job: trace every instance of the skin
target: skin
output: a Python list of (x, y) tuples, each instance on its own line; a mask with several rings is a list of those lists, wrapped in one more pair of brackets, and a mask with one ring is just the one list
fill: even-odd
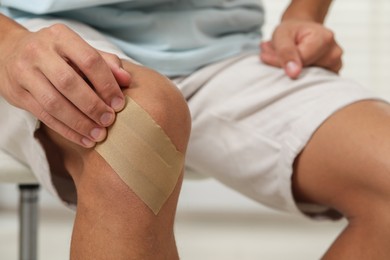
[(317, 66), (325, 68), (337, 73), (341, 69), (342, 65), (341, 57), (343, 52), (341, 48), (337, 43), (331, 30), (327, 29), (323, 24), (327, 10), (330, 8), (331, 0), (320, 0), (316, 1), (304, 0), (294, 0), (289, 6), (282, 17), (281, 23), (276, 27), (271, 40), (260, 43), (261, 53), (260, 57), (263, 62), (272, 66), (284, 68), (285, 72), (290, 78), (295, 79), (300, 75), (303, 67), (313, 66)]
[[(115, 56), (97, 51), (87, 44), (68, 28), (62, 25), (57, 25), (32, 33), (0, 15), (0, 35), (7, 35), (0, 39), (0, 94), (11, 104), (31, 112), (44, 123), (37, 135), (47, 150), (61, 155), (62, 174), (73, 180), (77, 189), (78, 206), (72, 239), (71, 259), (178, 259), (173, 230), (174, 217), (181, 184), (180, 179), (171, 197), (156, 217), (119, 178), (109, 166), (91, 147), (106, 136), (106, 127), (113, 123), (116, 114), (123, 106), (123, 102), (112, 102), (116, 99), (123, 100), (123, 92), (135, 99), (162, 127), (179, 151), (185, 154), (190, 128), (190, 118), (184, 99), (166, 78), (146, 68), (121, 61)], [(387, 156), (390, 151), (390, 105), (376, 101), (363, 101), (351, 105), (335, 113), (319, 127), (294, 163), (293, 191), (297, 201), (316, 203), (336, 209), (346, 217), (349, 223), (325, 255), (323, 259), (389, 259), (390, 251), (387, 243), (389, 236), (390, 167)], [(327, 0), (293, 0), (286, 10), (270, 41), (261, 44), (262, 51), (261, 58), (266, 64), (283, 68), (288, 76), (295, 80), (304, 66), (321, 66), (337, 73), (341, 66), (341, 50), (330, 31), (322, 25), (331, 2)], [(72, 40), (72, 48), (62, 44)], [(103, 123), (101, 119), (106, 113), (110, 114)]]

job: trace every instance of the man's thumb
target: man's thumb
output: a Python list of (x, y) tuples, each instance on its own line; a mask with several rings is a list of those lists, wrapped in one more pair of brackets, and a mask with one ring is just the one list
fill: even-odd
[(299, 76), (302, 70), (302, 67), (301, 62), (297, 62), (297, 61), (290, 60), (285, 63), (283, 67), (285, 71), (285, 72), (290, 78), (295, 79)]

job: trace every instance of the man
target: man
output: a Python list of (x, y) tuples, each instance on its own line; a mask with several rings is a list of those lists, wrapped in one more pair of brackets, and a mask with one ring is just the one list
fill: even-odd
[[(78, 205), (71, 249), (71, 259), (178, 259), (173, 232), (174, 216), (182, 178), (181, 172), (168, 199), (155, 211), (150, 210), (154, 197), (143, 199), (141, 195), (150, 185), (125, 180), (111, 159), (106, 159), (99, 150), (113, 134), (107, 135), (107, 127), (120, 124), (135, 125), (135, 119), (114, 119), (126, 104), (124, 94), (136, 102), (164, 132), (179, 154), (186, 155), (186, 166), (196, 172), (210, 175), (247, 196), (269, 206), (294, 213), (337, 218), (341, 212), (350, 223), (325, 255), (324, 259), (387, 259), (390, 254), (386, 242), (390, 234), (387, 228), (390, 194), (389, 164), (386, 156), (390, 150), (389, 129), (390, 107), (353, 82), (340, 78), (337, 73), (341, 67), (341, 50), (330, 31), (322, 25), (331, 1), (292, 0), (270, 42), (261, 43), (260, 61), (257, 50), (264, 13), (262, 4), (256, 0), (173, 1), (167, 0), (143, 1), (83, 1), (47, 1), (3, 1), (5, 16), (0, 16), (0, 39), (1, 148), (29, 165), (44, 185), (65, 202)], [(110, 153), (114, 159), (116, 154), (136, 154), (141, 151), (131, 144), (136, 141), (125, 133), (118, 142), (112, 142), (118, 149)], [(119, 163), (129, 160), (137, 164), (133, 156), (125, 156)], [(141, 167), (148, 175), (149, 166), (145, 162)], [(172, 82), (176, 84), (182, 93), (177, 91)], [(154, 159), (150, 159), (149, 164), (154, 166)], [(124, 148), (122, 141), (130, 144)]]

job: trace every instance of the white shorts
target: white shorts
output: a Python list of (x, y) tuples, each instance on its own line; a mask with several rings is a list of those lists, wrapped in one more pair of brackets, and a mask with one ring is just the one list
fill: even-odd
[[(261, 64), (257, 54), (244, 54), (218, 63), (207, 66), (189, 76), (172, 79), (183, 93), (188, 102), (192, 116), (193, 126), (187, 156), (186, 168), (192, 173), (213, 177), (242, 194), (272, 208), (295, 213), (302, 213), (302, 209), (294, 200), (291, 187), (292, 168), (294, 160), (304, 147), (316, 129), (334, 112), (352, 103), (366, 99), (378, 99), (374, 95), (354, 82), (342, 78), (335, 74), (320, 68), (306, 68), (298, 80), (292, 80), (285, 76), (283, 70)], [(38, 122), (30, 113), (11, 106), (0, 97), (0, 148), (22, 161), (31, 168), (42, 185), (55, 195), (59, 196), (52, 183), (47, 159), (44, 150), (34, 135)], [(122, 58), (129, 59), (117, 48), (110, 43), (99, 33), (84, 25), (61, 20), (76, 31), (95, 48), (116, 54)], [(23, 23), (29, 30), (37, 30), (58, 21), (35, 19)], [(318, 205), (319, 214), (327, 209)]]

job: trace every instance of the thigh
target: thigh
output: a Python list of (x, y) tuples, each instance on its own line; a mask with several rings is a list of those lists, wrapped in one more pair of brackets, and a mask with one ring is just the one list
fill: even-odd
[[(390, 198), (390, 164), (389, 160), (390, 148), (390, 104), (377, 101), (361, 101), (345, 107), (333, 115), (320, 126), (296, 160), (293, 181), (293, 187), (297, 200), (301, 201), (326, 205), (336, 209), (349, 218), (369, 212), (371, 207), (377, 207), (379, 203), (386, 206)], [(370, 210), (374, 214), (378, 214), (377, 210)]]
[[(294, 162), (313, 134), (333, 113), (359, 100), (374, 99), (375, 97), (354, 82), (342, 79), (337, 75), (318, 68), (307, 68), (298, 80), (292, 80), (285, 76), (282, 70), (261, 64), (256, 55), (243, 58), (225, 66), (207, 80), (195, 94), (188, 100), (193, 120), (193, 128), (188, 149), (187, 166), (190, 170), (202, 174), (212, 176), (229, 186), (247, 196), (269, 206), (291, 212), (300, 212), (296, 204), (291, 188)], [(314, 207), (322, 211), (328, 209), (320, 207)]]

